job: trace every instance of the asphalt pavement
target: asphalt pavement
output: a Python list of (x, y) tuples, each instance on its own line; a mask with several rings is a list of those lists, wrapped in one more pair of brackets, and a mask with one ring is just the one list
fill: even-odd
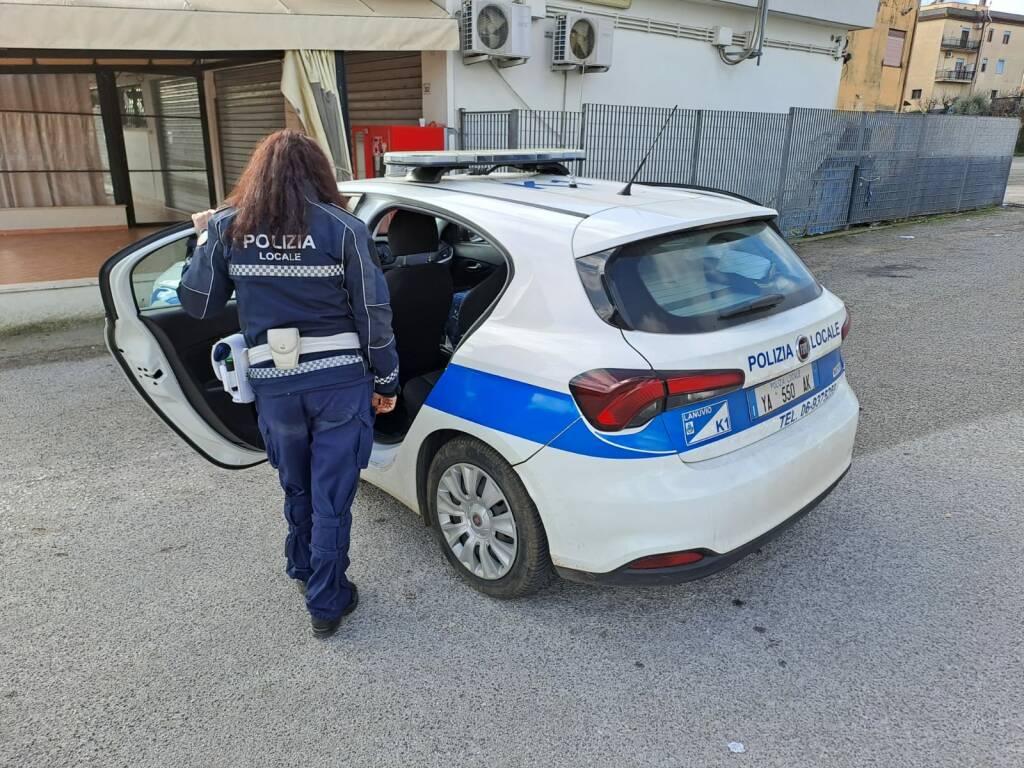
[(848, 374), (863, 403), (863, 418), (852, 472), (820, 507), (759, 552), (711, 579), (675, 587), (635, 589), (556, 583), (535, 598), (513, 602), (491, 601), (461, 584), (415, 515), (370, 486), (362, 486), (355, 505), (351, 576), (360, 585), (361, 606), (333, 640), (313, 640), (299, 595), (282, 572), (283, 525), (275, 476), (267, 466), (240, 472), (221, 471), (196, 456), (142, 404), (106, 353), (20, 355), (0, 371), (0, 765), (21, 766), (742, 766), (1019, 766), (1024, 764), (1024, 488), (1023, 209), (1010, 209), (815, 240), (798, 247), (819, 278), (851, 305), (854, 326), (846, 347)]

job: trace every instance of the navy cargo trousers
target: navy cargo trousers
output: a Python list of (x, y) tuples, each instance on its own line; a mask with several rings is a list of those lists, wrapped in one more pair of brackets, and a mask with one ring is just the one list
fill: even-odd
[(285, 494), (284, 513), (289, 528), (285, 546), (287, 575), (306, 583), (306, 603), (310, 614), (318, 619), (331, 620), (339, 616), (351, 600), (351, 587), (346, 575), (352, 518), (351, 507), (358, 485), (360, 469), (367, 467), (373, 440), (373, 417), (371, 409), (372, 377), (355, 382), (284, 394), (257, 394), (256, 403), (260, 429), (271, 465), (278, 470), (280, 482)]

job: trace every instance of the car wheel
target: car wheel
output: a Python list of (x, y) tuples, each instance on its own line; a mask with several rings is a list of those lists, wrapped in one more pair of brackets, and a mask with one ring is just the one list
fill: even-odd
[(535, 592), (549, 581), (552, 570), (545, 533), (536, 508), (517, 473), (494, 449), (471, 437), (458, 437), (445, 444), (434, 457), (429, 470), (427, 488), (433, 531), (445, 556), (469, 585), (490, 596), (500, 598), (515, 598)]

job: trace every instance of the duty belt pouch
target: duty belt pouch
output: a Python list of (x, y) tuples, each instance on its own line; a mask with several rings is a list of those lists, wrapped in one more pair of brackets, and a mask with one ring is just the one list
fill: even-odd
[(269, 329), (267, 333), (267, 343), (276, 368), (286, 370), (297, 366), (300, 354), (300, 336), (298, 328), (280, 328), (276, 329)]

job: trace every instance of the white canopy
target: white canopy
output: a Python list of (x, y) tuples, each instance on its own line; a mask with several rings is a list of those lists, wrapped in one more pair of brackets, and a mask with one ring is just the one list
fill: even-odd
[(459, 46), (458, 23), (431, 0), (0, 0), (0, 48), (153, 51), (210, 51), (314, 49), (329, 50), (456, 50)]

